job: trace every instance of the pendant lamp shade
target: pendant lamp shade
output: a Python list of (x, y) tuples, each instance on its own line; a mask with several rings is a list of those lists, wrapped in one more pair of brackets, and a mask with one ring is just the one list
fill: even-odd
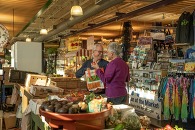
[(41, 29), (40, 31), (40, 35), (41, 34), (45, 35), (49, 32), (45, 29)]
[(26, 40), (26, 42), (31, 42), (31, 38), (27, 37)]
[(77, 5), (73, 5), (75, 6), (72, 6), (71, 11), (71, 15), (74, 16), (79, 16), (83, 15), (83, 11), (81, 7), (82, 6)]

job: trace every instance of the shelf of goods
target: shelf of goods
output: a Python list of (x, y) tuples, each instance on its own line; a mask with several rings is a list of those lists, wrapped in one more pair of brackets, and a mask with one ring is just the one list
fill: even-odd
[(57, 58), (56, 61), (56, 74), (63, 75), (64, 76), (65, 63), (65, 59), (63, 58), (64, 59), (60, 58)]
[(160, 63), (161, 65), (161, 69), (168, 69), (170, 65), (170, 64), (169, 60), (173, 57), (167, 52), (162, 52), (164, 53), (157, 54), (157, 63)]
[(160, 84), (161, 78), (166, 76), (167, 75), (167, 71), (163, 70), (151, 70), (135, 69), (131, 69), (130, 71), (131, 79), (129, 85), (130, 85), (129, 94), (129, 104), (135, 108), (135, 110), (136, 110), (143, 114), (156, 119), (161, 120), (161, 103), (158, 99), (157, 94), (158, 88)]

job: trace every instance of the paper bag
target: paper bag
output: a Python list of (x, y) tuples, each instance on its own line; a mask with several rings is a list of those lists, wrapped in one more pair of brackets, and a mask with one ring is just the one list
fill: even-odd
[(103, 83), (97, 75), (96, 76), (95, 70), (89, 70), (85, 71), (85, 74), (87, 83), (87, 87), (89, 91), (93, 91), (97, 89), (97, 88), (102, 89), (104, 89), (104, 84)]

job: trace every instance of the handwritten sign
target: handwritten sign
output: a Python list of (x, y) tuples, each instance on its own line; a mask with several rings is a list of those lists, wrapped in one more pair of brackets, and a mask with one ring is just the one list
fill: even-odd
[(161, 102), (157, 100), (159, 99), (156, 97), (155, 96), (154, 100), (150, 99), (147, 99), (139, 96), (139, 94), (132, 92), (132, 94), (131, 94), (129, 99), (130, 105), (134, 107), (135, 109), (136, 110), (143, 114), (156, 119), (161, 120), (162, 116), (161, 118)]

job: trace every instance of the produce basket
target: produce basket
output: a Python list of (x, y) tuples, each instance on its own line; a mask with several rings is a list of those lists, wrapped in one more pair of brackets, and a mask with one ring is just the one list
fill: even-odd
[(88, 113), (70, 114), (62, 114), (51, 112), (47, 112), (43, 110), (40, 107), (39, 111), (40, 115), (44, 116), (46, 121), (50, 126), (50, 127), (54, 128), (58, 128), (62, 126), (63, 128), (63, 130), (67, 129), (70, 130), (84, 130), (88, 129), (93, 130), (104, 129), (105, 127), (105, 118), (109, 116), (110, 114), (110, 110), (108, 109), (105, 110), (100, 112), (94, 113)]

